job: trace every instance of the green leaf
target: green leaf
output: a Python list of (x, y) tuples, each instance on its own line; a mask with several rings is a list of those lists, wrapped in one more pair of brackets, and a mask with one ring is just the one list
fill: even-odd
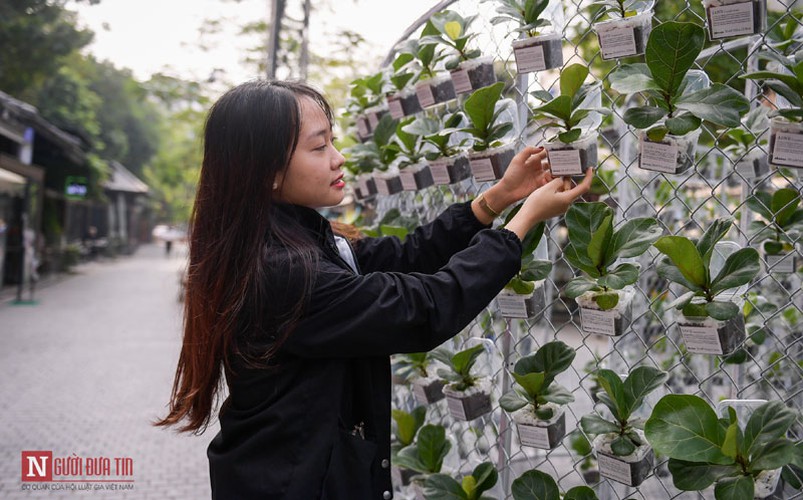
[(638, 129), (646, 129), (656, 123), (667, 115), (667, 111), (659, 107), (645, 106), (638, 107), (632, 107), (627, 109), (623, 116), (624, 122)]
[(622, 456), (626, 456), (632, 454), (637, 448), (636, 444), (631, 441), (628, 437), (624, 436), (618, 436), (611, 444), (611, 449), (615, 455)]
[(476, 494), (475, 498), (479, 498), (483, 492), (492, 488), (498, 482), (498, 473), (495, 467), (490, 462), (483, 462), (475, 467), (471, 474), (475, 479), (475, 488)]
[(499, 401), (500, 406), (506, 411), (511, 413), (516, 411), (524, 407), (529, 402), (525, 399), (515, 391), (511, 390), (502, 395)]
[(532, 469), (524, 473), (512, 482), (511, 490), (514, 500), (558, 500), (560, 497), (560, 492), (554, 479), (549, 475), (536, 469)]
[(544, 386), (545, 378), (545, 374), (541, 372), (531, 372), (524, 375), (514, 372), (512, 375), (516, 381), (526, 392), (533, 400), (537, 398)]
[(695, 295), (695, 291), (689, 291), (679, 296), (674, 300), (670, 302), (665, 304), (665, 309), (670, 309), (674, 308), (681, 309), (688, 305)]
[(604, 203), (598, 202), (594, 202), (588, 203), (582, 202), (573, 204), (566, 213), (565, 220), (568, 229), (569, 239), (575, 249), (582, 251), (588, 248), (591, 243), (592, 236), (602, 224), (605, 218), (613, 215), (613, 210)]
[(668, 467), (672, 475), (674, 486), (679, 489), (685, 491), (699, 491), (705, 489), (715, 482), (722, 478), (739, 474), (741, 471), (739, 465), (720, 465), (696, 462), (691, 462), (670, 458), (668, 462)]
[(781, 227), (785, 227), (786, 223), (794, 213), (800, 203), (800, 195), (795, 189), (783, 188), (776, 191), (773, 195), (771, 201), (771, 209), (775, 216), (776, 223)]
[(567, 491), (564, 496), (562, 500), (599, 500), (594, 490), (587, 486), (575, 486)]
[(600, 276), (600, 272), (593, 265), (585, 250), (581, 253), (577, 251), (574, 245), (570, 243), (564, 248), (564, 256), (572, 266), (581, 270), (590, 276), (595, 278)]
[(589, 73), (588, 66), (581, 64), (573, 64), (564, 68), (563, 68), (560, 74), (560, 94), (563, 96), (569, 96), (571, 99), (579, 91)]
[(660, 90), (660, 86), (652, 77), (646, 64), (640, 63), (636, 64), (627, 64), (623, 65), (609, 76), (611, 87), (619, 93), (630, 94), (652, 90)]
[(568, 298), (575, 299), (587, 291), (595, 290), (599, 290), (600, 288), (595, 281), (584, 277), (577, 277), (568, 282), (564, 288), (564, 292)]
[(616, 290), (620, 290), (629, 285), (633, 284), (638, 280), (639, 272), (639, 265), (628, 263), (623, 263), (618, 266), (607, 274), (599, 278), (598, 281), (599, 285)]
[(619, 301), (619, 297), (618, 293), (612, 292), (601, 292), (603, 293), (598, 293), (593, 296), (593, 300), (600, 308), (600, 309), (605, 311), (613, 309), (617, 305)]
[(436, 472), (440, 471), (443, 460), (451, 448), (451, 442), (446, 439), (445, 434), (445, 429), (443, 426), (429, 425), (424, 425), (418, 432), (416, 440), (416, 445), (421, 462), (426, 468), (425, 472)]
[(788, 430), (795, 421), (796, 417), (795, 412), (787, 407), (782, 401), (772, 401), (761, 405), (753, 411), (745, 427), (743, 446), (743, 455), (749, 457), (757, 454), (759, 450), (771, 442), (785, 435)]
[(680, 271), (687, 280), (698, 287), (704, 287), (707, 283), (706, 268), (703, 263), (702, 257), (693, 243), (688, 238), (677, 236), (663, 236), (656, 241), (654, 245), (661, 253), (665, 254)]
[(470, 500), (461, 485), (450, 476), (443, 474), (433, 474), (426, 477), (424, 484), (424, 495), (429, 500)]
[(547, 278), (551, 272), (552, 266), (551, 262), (544, 260), (534, 260), (521, 267), (521, 276), (524, 281), (539, 281)]
[(726, 477), (717, 482), (714, 493), (716, 500), (752, 500), (754, 497), (754, 481), (752, 476), (744, 476), (740, 475), (735, 477)]
[(443, 27), (446, 35), (453, 40), (455, 40), (461, 36), (463, 30), (461, 24), (456, 21), (450, 21), (445, 23)]
[(540, 222), (533, 227), (526, 235), (522, 243), (522, 256), (532, 255), (543, 237), (545, 226), (545, 222)]
[(571, 96), (565, 95), (560, 95), (541, 106), (536, 108), (533, 110), (537, 116), (540, 114), (547, 115), (558, 119), (562, 121), (566, 121), (570, 120), (572, 111), (572, 100)]
[(537, 90), (530, 93), (534, 97), (540, 101), (545, 102), (551, 101), (553, 98), (552, 94), (547, 91), (543, 90)]
[(606, 254), (605, 263), (606, 266), (611, 264), (618, 258), (629, 258), (641, 256), (661, 235), (662, 229), (655, 218), (636, 218), (628, 221), (621, 225), (615, 232)]
[(711, 293), (715, 295), (723, 291), (738, 287), (748, 283), (760, 272), (760, 264), (758, 252), (752, 248), (743, 248), (729, 255), (725, 263), (717, 276), (712, 280), (711, 287)]
[(647, 366), (639, 366), (632, 371), (623, 383), (622, 389), (624, 396), (623, 400), (624, 404), (622, 417), (628, 419), (631, 414), (642, 405), (644, 398), (649, 394), (661, 386), (668, 379), (668, 374), (656, 368)]
[(714, 83), (709, 87), (680, 97), (674, 105), (679, 109), (686, 110), (701, 119), (709, 121), (722, 126), (737, 127), (741, 126), (741, 116), (749, 110), (749, 102), (743, 94), (728, 86), (718, 83)]
[(514, 374), (524, 375), (535, 373), (542, 373), (544, 376), (544, 386), (551, 384), (555, 377), (570, 367), (576, 355), (576, 351), (561, 341), (553, 341), (543, 345), (535, 354), (519, 359), (514, 366)]
[(735, 410), (728, 406), (728, 410), (730, 417), (730, 424), (728, 425), (722, 447), (723, 454), (735, 460), (740, 447), (741, 437), (741, 433), (736, 416)]
[(706, 315), (721, 321), (726, 321), (736, 316), (741, 312), (738, 306), (732, 302), (720, 301), (712, 301), (705, 304), (705, 309)]
[(731, 220), (726, 218), (721, 218), (714, 221), (706, 230), (696, 246), (699, 253), (701, 255), (706, 267), (708, 267), (716, 244), (726, 235), (731, 228), (733, 224)]
[(729, 465), (733, 463), (732, 459), (724, 455), (721, 450), (725, 435), (725, 427), (718, 419), (712, 408), (698, 396), (669, 394), (663, 397), (656, 405), (645, 426), (645, 434), (655, 451), (671, 458), (696, 462), (704, 462), (722, 465)]
[(771, 442), (757, 449), (754, 456), (750, 456), (750, 462), (749, 466), (751, 471), (756, 472), (764, 470), (773, 470), (787, 465), (792, 462), (795, 452), (795, 443), (785, 438)]
[(670, 133), (678, 136), (682, 136), (694, 130), (696, 130), (700, 127), (702, 122), (701, 119), (689, 113), (682, 113), (666, 120), (666, 126)]
[(701, 287), (693, 284), (688, 281), (677, 267), (667, 258), (660, 261), (656, 267), (657, 274), (661, 277), (668, 280), (679, 284), (692, 291), (700, 291)]
[(705, 30), (697, 24), (670, 21), (655, 27), (650, 34), (645, 53), (645, 60), (653, 78), (662, 90), (671, 96), (675, 95), (688, 71), (693, 65), (705, 42)]
[(627, 405), (627, 401), (624, 392), (624, 386), (620, 377), (613, 371), (606, 369), (600, 369), (597, 373), (597, 380), (600, 386), (610, 398), (613, 408), (609, 407), (614, 416), (617, 420), (622, 421), (626, 420), (628, 415), (626, 411)]
[(599, 227), (592, 233), (590, 242), (587, 251), (593, 265), (598, 268), (603, 264), (605, 253), (611, 240), (613, 233), (613, 214), (608, 214), (602, 221)]
[(582, 134), (582, 129), (578, 128), (571, 129), (572, 130), (558, 134), (558, 139), (565, 144), (569, 144), (574, 142), (580, 138)]
[(540, 395), (544, 402), (549, 402), (561, 405), (567, 404), (575, 400), (574, 395), (564, 387), (553, 383)]
[(497, 82), (496, 84), (474, 91), (466, 100), (463, 106), (464, 111), (469, 118), (475, 130), (486, 133), (492, 128), (496, 102), (500, 99), (504, 86), (504, 82)]
[(471, 368), (474, 364), (479, 355), (483, 352), (484, 347), (481, 343), (471, 348), (456, 353), (452, 358), (452, 364), (455, 370), (458, 374), (465, 375), (469, 374)]
[(581, 416), (581, 427), (586, 434), (593, 435), (612, 433), (620, 432), (620, 427), (614, 423), (604, 419), (600, 416), (595, 414)]

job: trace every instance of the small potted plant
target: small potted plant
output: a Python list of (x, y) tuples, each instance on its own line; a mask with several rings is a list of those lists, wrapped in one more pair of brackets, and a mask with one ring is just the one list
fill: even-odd
[(545, 147), (547, 151), (552, 174), (556, 176), (576, 176), (584, 174), (587, 169), (597, 165), (597, 130), (589, 130), (593, 124), (592, 113), (607, 113), (609, 111), (591, 107), (594, 93), (600, 94), (600, 84), (586, 85), (584, 82), (589, 73), (588, 67), (580, 64), (573, 64), (564, 69), (560, 76), (560, 95), (553, 98), (549, 92), (543, 91), (532, 92), (533, 97), (545, 103), (533, 109), (533, 118), (542, 122), (539, 128), (547, 131)]
[(709, 36), (712, 41), (730, 37), (745, 36), (762, 33), (766, 29), (767, 23), (767, 9), (766, 0), (702, 0), (705, 9)]
[(427, 475), (440, 473), (444, 459), (453, 445), (446, 436), (445, 428), (441, 425), (434, 425), (428, 424), (421, 427), (418, 431), (414, 443), (400, 449), (394, 457), (396, 466), (416, 472), (417, 476), (410, 478), (414, 488), (421, 492), (424, 481)]
[(500, 399), (500, 406), (506, 411), (512, 414), (518, 428), (521, 445), (545, 449), (554, 449), (562, 440), (566, 431), (565, 414), (562, 406), (574, 401), (574, 396), (564, 387), (554, 382), (555, 377), (570, 367), (576, 354), (574, 349), (559, 340), (544, 344), (534, 355), (523, 357), (516, 362), (512, 375), (518, 386), (504, 394)]
[(433, 474), (428, 476), (424, 483), (424, 494), (427, 499), (446, 498), (460, 500), (493, 500), (493, 497), (482, 496), (484, 492), (494, 487), (498, 480), (498, 473), (492, 463), (486, 461), (476, 466), (470, 475), (464, 476), (459, 482), (447, 474)]
[(587, 434), (596, 436), (592, 442), (597, 458), (600, 475), (629, 486), (639, 486), (651, 471), (654, 459), (654, 453), (643, 432), (643, 420), (632, 418), (633, 413), (642, 405), (645, 397), (663, 384), (667, 378), (667, 373), (648, 366), (639, 366), (631, 371), (624, 381), (613, 371), (605, 369), (598, 370), (599, 383), (603, 390), (598, 396), (600, 400), (611, 412), (614, 420), (607, 420), (596, 414), (584, 415), (581, 419), (581, 428)]
[(745, 424), (739, 422), (736, 411), (729, 405), (727, 418), (718, 418), (713, 408), (702, 398), (692, 395), (665, 395), (655, 406), (645, 426), (646, 437), (657, 452), (669, 457), (669, 467), (675, 488), (685, 491), (701, 491), (714, 484), (714, 497), (718, 500), (749, 500), (768, 497), (774, 492), (783, 467), (791, 464), (803, 466), (803, 456), (799, 442), (786, 438), (787, 433), (796, 421), (798, 413), (788, 408), (780, 401), (766, 402), (754, 410)]
[(515, 154), (515, 147), (513, 143), (503, 145), (502, 140), (514, 127), (513, 122), (501, 120), (501, 116), (507, 109), (511, 101), (502, 99), (502, 94), (504, 87), (504, 82), (498, 82), (490, 86), (482, 88), (472, 93), (463, 105), (463, 110), (471, 125), (460, 130), (472, 135), (474, 140), (469, 158), (472, 174), (477, 181), (490, 181), (500, 179)]
[(380, 72), (368, 77), (357, 79), (351, 82), (351, 88), (346, 108), (349, 115), (354, 117), (357, 127), (357, 136), (362, 142), (369, 139), (382, 116), (388, 112), (387, 108), (382, 102), (382, 89), (384, 82), (384, 75)]
[(391, 462), (394, 464), (391, 470), (391, 474), (395, 481), (400, 484), (405, 485), (409, 484), (410, 478), (417, 473), (415, 470), (397, 466), (397, 456), (399, 452), (406, 447), (412, 445), (418, 431), (424, 424), (426, 416), (426, 407), (417, 407), (409, 413), (398, 409), (392, 409), (392, 418), (395, 423), (394, 428), (393, 439), (391, 445)]
[(764, 219), (753, 221), (750, 226), (753, 243), (763, 243), (761, 247), (768, 271), (779, 273), (794, 273), (797, 269), (795, 244), (803, 231), (803, 209), (799, 208), (801, 200), (799, 191), (789, 188), (783, 188), (771, 193), (758, 191), (746, 201), (749, 208)]
[(498, 4), (497, 9), (498, 16), (491, 19), (492, 24), (515, 22), (519, 27), (512, 31), (521, 34), (521, 39), (514, 41), (512, 45), (518, 73), (526, 73), (546, 70), (563, 66), (563, 57), (561, 40), (562, 36), (561, 32), (541, 33), (540, 28), (552, 27), (550, 22), (542, 16), (549, 5), (549, 0), (497, 0)]
[[(646, 64), (622, 65), (610, 78), (612, 88), (620, 93), (629, 94), (641, 93), (647, 97), (647, 105), (629, 107), (625, 112), (623, 118), (626, 123), (643, 131), (640, 135), (639, 153), (639, 168), (673, 174), (685, 172), (694, 164), (694, 154), (702, 122), (706, 120), (721, 126), (740, 127), (740, 118), (749, 108), (749, 103), (743, 95), (732, 88), (717, 82), (706, 87), (708, 78), (702, 72), (689, 72), (705, 43), (705, 34), (703, 28), (695, 24), (670, 21), (654, 28), (647, 43)], [(704, 82), (703, 88), (694, 91), (694, 79)]]
[(583, 271), (585, 275), (573, 279), (565, 287), (566, 296), (575, 300), (580, 308), (582, 332), (614, 336), (622, 335), (629, 327), (632, 315), (632, 300), (635, 294), (632, 285), (638, 280), (640, 266), (633, 263), (622, 263), (613, 267), (618, 258), (631, 258), (640, 256), (660, 237), (662, 230), (654, 218), (637, 218), (629, 220), (615, 230), (613, 225), (614, 211), (603, 202), (581, 202), (571, 205), (565, 216), (568, 231), (569, 243), (564, 252), (567, 259), (573, 266)]
[(576, 429), (569, 435), (570, 449), (575, 453), (576, 457), (580, 459), (579, 468), (584, 481), (589, 485), (593, 485), (599, 482), (599, 473), (597, 469), (596, 462), (591, 444), (587, 437), (582, 433), (580, 429)]
[(770, 113), (771, 121), (769, 147), (769, 160), (770, 164), (783, 167), (803, 168), (803, 70), (803, 62), (798, 62), (795, 58), (773, 55), (772, 58), (777, 67), (777, 71), (760, 71), (741, 76), (743, 78), (764, 81), (764, 85), (768, 87), (784, 98), (791, 104), (792, 108), (775, 110)]
[(606, 60), (643, 54), (652, 28), (653, 7), (654, 0), (602, 0), (596, 3), (601, 6), (600, 15), (607, 16), (607, 20), (594, 23), (592, 27), (597, 34), (601, 57)]
[(552, 476), (535, 468), (525, 472), (514, 481), (511, 486), (511, 493), (514, 500), (559, 500), (562, 498), (565, 500), (597, 500), (598, 498), (595, 492), (587, 486), (575, 486), (562, 495), (557, 484)]
[(437, 370), (438, 375), (449, 382), (443, 389), (449, 410), (453, 418), (460, 420), (469, 421), (491, 412), (492, 408), (490, 390), (490, 381), (478, 377), (472, 374), (472, 369), (477, 359), (484, 349), (482, 343), (471, 348), (452, 354), (444, 350), (436, 350), (432, 352), (433, 357), (444, 364), (449, 368)]
[(431, 21), (440, 33), (431, 39), (447, 47), (453, 53), (445, 59), (444, 64), (445, 69), (449, 70), (455, 92), (459, 94), (468, 93), (496, 82), (496, 78), (493, 64), (493, 57), (482, 57), (480, 49), (468, 49), (469, 42), (477, 36), (468, 32), (469, 26), (473, 23), (477, 16), (463, 17), (455, 11), (446, 10), (432, 16)]
[(464, 121), (464, 116), (461, 112), (445, 113), (441, 119), (437, 119), (426, 117), (420, 117), (404, 129), (410, 133), (420, 135), (429, 148), (425, 155), (428, 162), (434, 183), (438, 185), (445, 185), (457, 183), (471, 177), (471, 172), (468, 158), (464, 151), (468, 138), (456, 139), (460, 134), (460, 128)]
[(720, 141), (723, 150), (734, 164), (734, 169), (743, 179), (754, 179), (763, 176), (769, 172), (767, 156), (761, 147), (766, 147), (766, 140), (761, 140), (769, 128), (768, 108), (761, 106), (750, 111), (744, 118), (740, 127), (734, 128), (729, 128), (719, 131)]
[(399, 53), (391, 65), (392, 72), (388, 79), (393, 89), (387, 93), (386, 99), (389, 112), (394, 119), (399, 119), (422, 111), (414, 88), (407, 85), (413, 81), (416, 76), (413, 72), (406, 69), (414, 59), (413, 55), (409, 53)]
[(399, 50), (403, 53), (409, 53), (413, 56), (419, 67), (419, 73), (415, 89), (418, 100), (422, 108), (426, 108), (452, 100), (457, 97), (449, 74), (437, 75), (436, 66), (444, 57), (437, 44), (432, 38), (440, 33), (431, 21), (427, 21), (419, 39), (408, 40)]
[[(497, 296), (497, 303), (503, 316), (507, 318), (532, 318), (544, 308), (545, 298), (542, 285), (552, 269), (552, 262), (534, 259), (534, 253), (539, 244), (544, 233), (545, 223), (541, 222), (529, 231), (522, 243), (522, 249), (521, 266), (519, 271)], [(506, 216), (505, 224), (509, 223), (520, 208), (520, 205)]]
[(372, 172), (376, 166), (378, 153), (376, 149), (375, 143), (370, 141), (366, 143), (356, 143), (353, 139), (351, 145), (342, 148), (345, 158), (344, 168), (350, 175), (352, 179), (352, 188), (356, 197), (360, 201), (367, 200), (377, 194), (376, 186), (374, 181)]
[(680, 310), (678, 325), (688, 351), (692, 353), (728, 355), (745, 340), (745, 323), (741, 308), (726, 293), (750, 282), (760, 272), (759, 253), (753, 248), (741, 248), (728, 256), (718, 274), (714, 275), (711, 264), (715, 246), (732, 227), (732, 221), (725, 219), (716, 219), (696, 243), (684, 236), (662, 236), (653, 245), (667, 257), (657, 265), (657, 272), (660, 277), (678, 284), (688, 290), (665, 307)]
[(412, 389), (415, 396), (419, 403), (426, 405), (440, 401), (444, 396), (442, 390), (444, 383), (441, 379), (433, 374), (429, 370), (434, 358), (427, 352), (415, 353), (401, 354), (396, 360), (394, 374), (402, 378), (406, 381), (412, 381)]
[(429, 166), (425, 161), (424, 144), (421, 136), (408, 132), (405, 128), (415, 120), (412, 116), (399, 122), (396, 128), (395, 140), (390, 147), (397, 149), (397, 155), (400, 181), (403, 189), (410, 191), (420, 190), (433, 185), (433, 178)]
[(390, 168), (398, 154), (399, 148), (392, 142), (399, 121), (393, 119), (390, 115), (386, 114), (379, 121), (366, 148), (358, 149), (358, 154), (364, 155), (364, 161), (372, 162), (374, 166), (372, 170), (374, 183), (378, 195), (387, 196), (403, 191), (397, 168)]

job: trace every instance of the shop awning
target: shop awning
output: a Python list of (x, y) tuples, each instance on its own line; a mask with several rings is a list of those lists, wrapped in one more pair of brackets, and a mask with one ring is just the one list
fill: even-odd
[(0, 193), (14, 195), (21, 195), (24, 191), (24, 187), (26, 183), (26, 179), (23, 177), (17, 174), (4, 169), (0, 168)]

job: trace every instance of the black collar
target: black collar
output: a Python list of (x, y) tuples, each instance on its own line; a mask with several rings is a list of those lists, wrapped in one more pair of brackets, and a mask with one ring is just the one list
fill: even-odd
[(311, 208), (292, 204), (281, 203), (277, 203), (275, 207), (278, 213), (296, 222), (304, 228), (314, 240), (320, 244), (334, 243), (334, 236), (329, 221), (316, 210)]

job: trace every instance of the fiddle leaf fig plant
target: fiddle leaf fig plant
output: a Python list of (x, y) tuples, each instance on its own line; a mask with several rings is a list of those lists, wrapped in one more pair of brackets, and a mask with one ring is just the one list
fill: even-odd
[(410, 39), (403, 43), (399, 48), (399, 52), (405, 54), (410, 54), (417, 63), (419, 72), (417, 76), (416, 80), (422, 80), (434, 77), (437, 63), (441, 61), (444, 57), (437, 44), (431, 37), (439, 35), (439, 31), (432, 23), (432, 21), (427, 21), (419, 39)]
[(429, 146), (424, 154), (427, 160), (435, 160), (442, 157), (450, 157), (460, 153), (468, 141), (467, 137), (457, 141), (451, 140), (455, 133), (461, 131), (460, 126), (465, 120), (465, 115), (460, 111), (452, 113), (448, 113), (439, 119), (423, 116), (408, 124), (404, 127), (404, 131), (410, 134), (421, 136), (423, 143)]
[(560, 95), (553, 98), (549, 92), (541, 90), (530, 93), (538, 100), (544, 102), (542, 106), (533, 108), (533, 118), (539, 120), (546, 120), (538, 129), (556, 129), (561, 131), (556, 135), (562, 143), (571, 143), (579, 139), (584, 131), (580, 127), (581, 122), (593, 112), (609, 114), (608, 110), (583, 107), (584, 102), (591, 91), (600, 85), (583, 84), (589, 73), (588, 67), (580, 64), (572, 64), (561, 71), (560, 80)]
[(600, 0), (591, 4), (602, 7), (601, 12), (606, 14), (609, 17), (615, 19), (631, 17), (651, 9), (654, 4), (654, 0)]
[[(547, 278), (552, 268), (552, 263), (546, 260), (539, 260), (534, 258), (534, 253), (540, 242), (544, 233), (545, 227), (545, 223), (541, 222), (531, 229), (527, 234), (522, 242), (522, 249), (521, 266), (519, 271), (508, 283), (505, 288), (518, 294), (527, 295), (531, 294), (535, 288), (536, 282)], [(509, 223), (520, 209), (522, 205), (519, 205), (506, 216), (505, 225)]]
[(392, 446), (392, 451), (395, 455), (400, 450), (412, 444), (418, 431), (424, 424), (426, 413), (426, 408), (422, 406), (414, 408), (410, 413), (397, 409), (392, 409), (392, 417), (395, 423), (394, 442)]
[(666, 395), (657, 403), (645, 426), (646, 437), (656, 452), (669, 457), (669, 467), (676, 488), (686, 491), (700, 491), (715, 483), (714, 495), (717, 500), (750, 500), (755, 497), (763, 498), (771, 493), (774, 486), (764, 487), (767, 491), (760, 492), (758, 487), (770, 482), (767, 477), (770, 470), (779, 475), (781, 468), (791, 464), (800, 466), (803, 459), (794, 441), (785, 436), (798, 417), (796, 413), (779, 401), (764, 403), (753, 411), (745, 425), (740, 425), (734, 408), (728, 407), (728, 418), (718, 418), (713, 408), (701, 397), (690, 395)]
[(449, 48), (454, 54), (444, 60), (444, 65), (447, 70), (455, 69), (462, 62), (479, 57), (482, 52), (478, 49), (469, 49), (468, 43), (478, 35), (475, 33), (469, 33), (468, 29), (477, 16), (469, 16), (464, 18), (458, 13), (454, 11), (446, 10), (432, 16), (431, 21), (434, 27), (438, 30), (439, 34), (429, 36), (428, 41), (441, 44)]
[(613, 371), (606, 369), (599, 370), (597, 375), (599, 383), (603, 390), (598, 395), (599, 399), (611, 412), (614, 420), (608, 420), (596, 414), (584, 415), (581, 419), (581, 427), (586, 434), (594, 435), (605, 434), (616, 434), (611, 446), (613, 453), (619, 456), (627, 456), (634, 452), (638, 446), (645, 444), (635, 429), (643, 429), (643, 421), (631, 418), (633, 414), (642, 404), (645, 397), (663, 384), (667, 379), (667, 373), (649, 366), (639, 366), (631, 371), (624, 381)]
[(757, 192), (746, 201), (749, 208), (764, 219), (751, 222), (750, 228), (754, 242), (763, 242), (764, 251), (768, 255), (775, 255), (793, 250), (795, 243), (803, 231), (803, 208), (799, 208), (801, 201), (800, 193), (796, 189), (782, 188), (771, 194), (766, 192)]
[(407, 127), (416, 119), (413, 117), (408, 117), (398, 122), (394, 136), (395, 140), (390, 143), (388, 147), (396, 151), (396, 157), (399, 158), (399, 168), (403, 168), (417, 163), (424, 159), (425, 155), (424, 150), (424, 143), (421, 136), (410, 132)]
[(541, 17), (549, 4), (549, 0), (497, 0), (498, 5), (497, 10), (498, 16), (491, 19), (491, 23), (495, 25), (503, 23), (514, 22), (520, 26), (512, 31), (524, 33), (529, 37), (536, 36), (539, 34), (538, 29), (552, 24), (547, 20)]
[(432, 474), (440, 472), (444, 459), (450, 450), (452, 445), (446, 437), (446, 432), (444, 426), (427, 424), (419, 429), (414, 443), (400, 449), (395, 458), (397, 466), (410, 469), (422, 474)]
[(459, 130), (471, 134), (474, 138), (473, 151), (481, 151), (501, 145), (501, 140), (513, 127), (513, 123), (500, 121), (500, 116), (507, 108), (507, 104), (501, 100), (504, 87), (504, 82), (498, 82), (493, 85), (476, 90), (467, 98), (463, 105), (463, 111), (470, 121), (470, 126)]
[(543, 404), (550, 403), (562, 405), (572, 402), (575, 398), (565, 387), (554, 383), (555, 377), (570, 367), (576, 354), (575, 350), (559, 340), (544, 344), (534, 355), (523, 357), (516, 362), (512, 375), (519, 387), (504, 394), (499, 401), (502, 408), (512, 413), (530, 404), (533, 412), (539, 419), (548, 420), (552, 418), (554, 411), (550, 408), (544, 408)]
[(424, 493), (427, 499), (436, 500), (460, 499), (465, 500), (492, 500), (492, 497), (483, 496), (484, 492), (492, 488), (498, 482), (498, 473), (492, 463), (485, 462), (476, 466), (470, 475), (464, 476), (460, 482), (445, 474), (435, 474), (428, 476), (424, 484)]
[(763, 81), (765, 86), (787, 99), (793, 107), (789, 109), (781, 109), (772, 111), (769, 116), (780, 116), (790, 121), (798, 122), (803, 121), (803, 60), (797, 57), (791, 58), (767, 52), (765, 56), (770, 58), (782, 67), (777, 71), (764, 70), (743, 75), (741, 78)]
[(394, 91), (401, 91), (415, 78), (416, 74), (406, 69), (415, 58), (411, 53), (399, 53), (392, 63), (392, 72), (388, 79), (393, 88)]
[(404, 379), (408, 379), (412, 377), (420, 377), (425, 378), (429, 376), (428, 369), (431, 362), (430, 352), (422, 352), (420, 353), (414, 353), (400, 354), (397, 358), (394, 364), (396, 367), (394, 374)]
[(749, 108), (749, 103), (745, 96), (728, 86), (716, 82), (709, 87), (690, 92), (686, 90), (691, 80), (687, 74), (704, 46), (706, 37), (705, 30), (697, 24), (671, 21), (663, 23), (652, 30), (646, 48), (646, 63), (623, 65), (610, 76), (612, 89), (625, 94), (641, 93), (647, 97), (648, 105), (628, 107), (623, 116), (625, 122), (638, 129), (648, 129), (647, 134), (651, 140), (661, 141), (667, 133), (681, 136), (698, 129), (704, 119), (721, 126), (736, 127), (740, 126), (740, 118)]
[(475, 385), (479, 378), (472, 374), (472, 369), (484, 348), (481, 343), (475, 346), (458, 352), (453, 355), (445, 350), (437, 349), (432, 352), (432, 356), (446, 365), (449, 369), (438, 369), (438, 375), (442, 378), (452, 383), (456, 391), (463, 391)]
[(769, 128), (769, 122), (768, 117), (769, 109), (762, 106), (753, 109), (744, 117), (740, 126), (733, 128), (728, 128), (718, 131), (720, 138), (719, 142), (723, 146), (723, 152), (728, 153), (730, 157), (737, 160), (747, 155), (755, 146), (762, 136)]
[(750, 282), (760, 272), (759, 255), (754, 248), (743, 248), (728, 256), (721, 270), (716, 276), (712, 276), (710, 263), (716, 243), (724, 237), (733, 225), (732, 221), (727, 219), (716, 219), (697, 242), (682, 236), (663, 236), (654, 243), (655, 247), (667, 257), (657, 265), (657, 272), (661, 277), (679, 284), (689, 290), (672, 302), (667, 304), (667, 308), (675, 307), (687, 317), (709, 317), (723, 321), (729, 320), (741, 313), (739, 306), (728, 300), (716, 300), (720, 294)]
[(656, 220), (652, 218), (639, 218), (628, 220), (615, 231), (613, 226), (614, 210), (603, 202), (574, 203), (567, 212), (565, 218), (569, 235), (569, 243), (564, 252), (567, 259), (572, 265), (583, 271), (586, 275), (571, 280), (566, 286), (565, 292), (568, 297), (574, 299), (589, 291), (594, 292), (592, 297), (595, 303), (603, 310), (613, 309), (619, 303), (619, 295), (616, 291), (636, 282), (639, 275), (639, 265), (631, 263), (623, 263), (613, 267), (617, 259), (641, 256), (660, 236), (663, 231)]
[(561, 496), (559, 488), (553, 477), (546, 473), (536, 469), (532, 469), (524, 473), (512, 482), (511, 491), (514, 500), (562, 500), (597, 500), (598, 498), (595, 492), (588, 486), (577, 486), (570, 489), (563, 495)]

